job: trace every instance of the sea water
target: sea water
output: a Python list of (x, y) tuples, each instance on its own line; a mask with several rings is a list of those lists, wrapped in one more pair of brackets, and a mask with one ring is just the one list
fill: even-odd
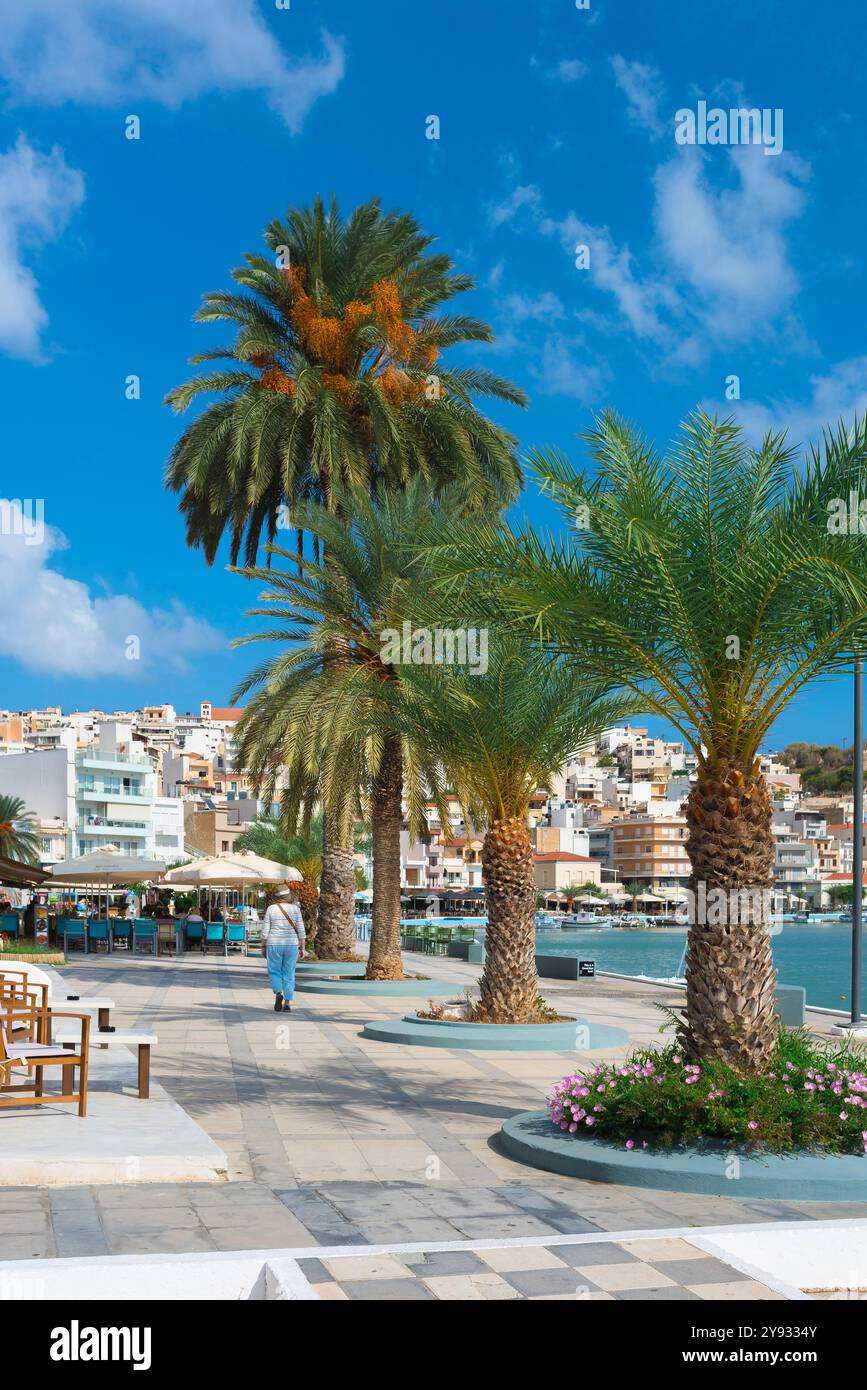
[[(851, 924), (837, 922), (819, 926), (783, 922), (776, 924), (771, 946), (780, 983), (806, 987), (808, 1004), (849, 1011), (851, 1004)], [(677, 929), (629, 930), (603, 928), (572, 931), (536, 931), (537, 951), (541, 954), (573, 955), (596, 960), (596, 970), (666, 979), (677, 975), (685, 945), (686, 931)], [(867, 1014), (867, 984), (862, 989), (861, 1009)]]

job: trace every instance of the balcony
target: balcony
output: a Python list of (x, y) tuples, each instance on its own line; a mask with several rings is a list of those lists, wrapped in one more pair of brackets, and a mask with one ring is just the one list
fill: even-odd
[(142, 787), (129, 787), (121, 789), (108, 787), (104, 784), (93, 784), (79, 783), (76, 787), (76, 799), (107, 801), (125, 801), (129, 800), (138, 802), (151, 800), (147, 791)]
[(152, 764), (146, 756), (137, 755), (111, 750), (103, 752), (90, 752), (78, 753), (75, 760), (78, 767), (112, 768), (116, 767), (141, 769), (142, 775), (152, 771)]
[(110, 835), (119, 832), (125, 834), (146, 836), (150, 827), (147, 822), (135, 821), (130, 822), (101, 818), (95, 819), (79, 818), (77, 822), (77, 830), (89, 833), (106, 833)]

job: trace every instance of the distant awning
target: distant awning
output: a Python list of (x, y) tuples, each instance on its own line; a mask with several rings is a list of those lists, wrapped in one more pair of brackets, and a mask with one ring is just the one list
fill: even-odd
[(44, 882), (51, 877), (50, 871), (45, 870), (38, 866), (29, 865), (0, 856), (0, 884), (17, 887), (34, 887)]

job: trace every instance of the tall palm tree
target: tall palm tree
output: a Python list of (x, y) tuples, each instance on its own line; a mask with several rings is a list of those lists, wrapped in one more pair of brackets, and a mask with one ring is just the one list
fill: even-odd
[(28, 811), (22, 798), (0, 793), (0, 856), (34, 866), (39, 864), (39, 838), (36, 832), (34, 814)]
[(394, 699), (406, 727), (440, 760), (468, 824), (484, 828), (482, 858), (487, 913), (486, 960), (481, 979), (477, 1021), (504, 1023), (539, 1021), (540, 1013), (535, 955), (535, 917), (536, 893), (534, 855), (527, 822), (531, 796), (553, 776), (586, 740), (635, 710), (635, 704), (612, 693), (612, 682), (589, 682), (576, 666), (546, 652), (537, 643), (493, 629), (488, 634), (488, 669), (479, 675), (458, 667), (409, 666)]
[[(380, 480), (399, 488), (418, 475), (437, 487), (459, 480), (484, 505), (513, 501), (522, 483), (513, 437), (475, 408), (474, 396), (489, 396), (523, 406), (527, 398), (513, 384), (485, 370), (446, 366), (440, 355), (463, 343), (492, 341), (490, 327), (468, 316), (436, 311), (473, 284), (443, 253), (429, 254), (432, 240), (409, 215), (383, 211), (375, 198), (343, 219), (333, 199), (329, 209), (317, 198), (310, 208), (290, 208), (286, 220), (274, 219), (263, 232), (267, 253), (247, 254), (244, 265), (231, 273), (240, 290), (207, 293), (196, 317), (201, 323), (227, 322), (236, 330), (232, 345), (195, 355), (194, 365), (219, 361), (226, 365), (197, 375), (168, 394), (167, 401), (179, 413), (204, 396), (208, 404), (174, 445), (166, 472), (166, 486), (180, 494), (189, 544), (201, 546), (212, 564), (222, 537), (229, 536), (233, 564), (244, 547), (247, 564), (254, 564), (262, 532), (273, 542), (280, 526), (297, 526), (297, 505), (310, 500), (334, 507), (337, 490), (355, 485), (369, 489)], [(354, 879), (351, 844), (325, 819), (319, 925), (329, 937), (345, 932), (351, 919)], [(338, 642), (329, 657), (337, 663), (346, 656)]]
[[(321, 564), (270, 546), (268, 555), (290, 561), (290, 570), (248, 568), (239, 572), (270, 585), (252, 614), (279, 620), (277, 627), (240, 641), (278, 641), (282, 650), (249, 676), (236, 694), (239, 700), (254, 690), (238, 732), (240, 757), (274, 795), (276, 769), (286, 767), (290, 791), (281, 798), (287, 826), (312, 802), (311, 785), (334, 819), (345, 825), (356, 809), (355, 794), (364, 794), (370, 816), (374, 868), (371, 941), (366, 975), (374, 979), (403, 979), (400, 945), (400, 839), (405, 798), (410, 829), (416, 834), (425, 828), (424, 810), (427, 793), (440, 794), (436, 755), (423, 754), (414, 730), (392, 721), (392, 688), (400, 685), (404, 667), (387, 659), (382, 637), (400, 626), (406, 614), (421, 615), (429, 601), (427, 577), (420, 570), (414, 549), (419, 537), (444, 512), (456, 513), (466, 505), (466, 495), (450, 488), (435, 500), (423, 479), (417, 479), (395, 494), (380, 483), (373, 496), (358, 495), (336, 512), (309, 503), (296, 513), (305, 531), (318, 540), (329, 561)], [(354, 951), (351, 921), (347, 933), (318, 934), (317, 955), (342, 958)], [(343, 644), (345, 659), (338, 665), (325, 660), (336, 639)]]
[(850, 498), (867, 498), (867, 421), (826, 433), (799, 471), (783, 434), (770, 434), (754, 449), (732, 420), (719, 420), (699, 411), (687, 418), (667, 457), (614, 413), (603, 414), (584, 438), (594, 468), (580, 470), (557, 452), (539, 452), (532, 458), (543, 487), (559, 502), (569, 526), (568, 538), (551, 542), (528, 534), (443, 537), (438, 563), (447, 565), (451, 585), (497, 591), (498, 601), (592, 675), (617, 678), (640, 698), (640, 706), (675, 726), (696, 755), (699, 770), (686, 805), (692, 892), (722, 890), (730, 909), (691, 924), (687, 966), (686, 1039), (697, 1058), (720, 1057), (747, 1073), (765, 1064), (775, 1044), (774, 975), (768, 926), (774, 855), (771, 801), (757, 754), (777, 718), (810, 681), (839, 672), (867, 648), (867, 570), (858, 520), (852, 525)]

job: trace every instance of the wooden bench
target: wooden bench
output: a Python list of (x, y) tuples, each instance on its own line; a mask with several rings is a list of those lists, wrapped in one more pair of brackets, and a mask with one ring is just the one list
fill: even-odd
[[(90, 1034), (90, 1047), (124, 1046), (138, 1049), (138, 1094), (140, 1099), (148, 1099), (150, 1088), (150, 1061), (151, 1047), (156, 1045), (158, 1040), (155, 1033), (134, 1029), (119, 1029), (110, 1033), (102, 1032), (97, 1029)], [(71, 1031), (62, 1025), (54, 1030), (55, 1041), (66, 1047), (72, 1046), (78, 1041)]]

